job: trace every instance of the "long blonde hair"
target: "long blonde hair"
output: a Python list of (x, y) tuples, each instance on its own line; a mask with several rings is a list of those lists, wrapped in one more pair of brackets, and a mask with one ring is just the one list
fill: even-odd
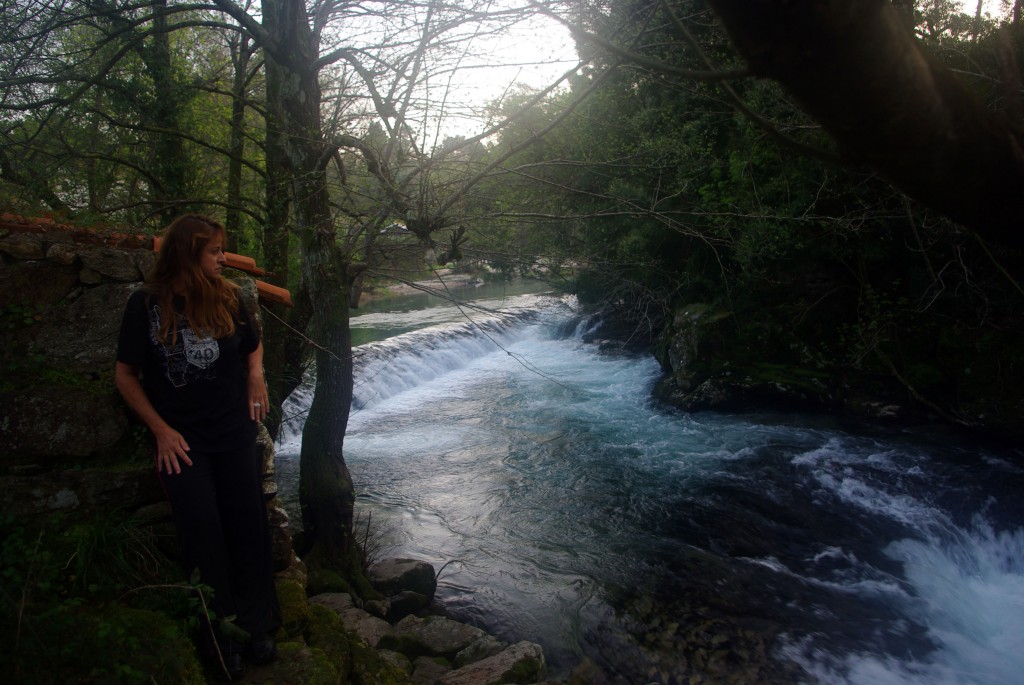
[(231, 336), (235, 331), (235, 320), (239, 311), (238, 286), (232, 282), (222, 278), (211, 281), (202, 271), (200, 259), (208, 243), (219, 235), (223, 240), (225, 233), (223, 226), (211, 218), (197, 214), (185, 214), (175, 219), (166, 229), (156, 263), (146, 280), (146, 290), (155, 297), (162, 313), (157, 338), (164, 344), (177, 342), (173, 299), (176, 294), (184, 296), (184, 315), (193, 331), (218, 339)]

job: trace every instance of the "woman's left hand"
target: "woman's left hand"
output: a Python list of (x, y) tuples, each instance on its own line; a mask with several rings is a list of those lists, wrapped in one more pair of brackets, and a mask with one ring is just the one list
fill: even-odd
[(266, 418), (269, 408), (269, 400), (266, 383), (261, 369), (259, 372), (251, 371), (248, 378), (248, 392), (249, 414), (252, 420), (260, 422)]

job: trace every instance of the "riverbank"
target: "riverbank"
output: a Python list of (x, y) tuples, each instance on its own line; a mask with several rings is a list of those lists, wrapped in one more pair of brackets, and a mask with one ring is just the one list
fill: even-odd
[(439, 292), (443, 293), (448, 289), (459, 289), (483, 284), (484, 280), (479, 274), (457, 273), (450, 269), (438, 269), (432, 278), (405, 282), (390, 281), (381, 283), (375, 283), (364, 287), (360, 296), (360, 306), (367, 303), (398, 296), (410, 295), (425, 292)]
[(308, 685), (330, 682), (382, 685), (495, 685), (502, 683), (565, 683), (544, 680), (546, 666), (543, 652), (539, 645), (524, 641), (509, 645), (479, 629), (433, 612), (430, 601), (436, 588), (435, 570), (427, 563), (409, 559), (388, 559), (371, 566), (367, 572), (375, 588), (383, 592), (381, 599), (364, 601), (344, 590), (344, 582), (330, 574), (318, 574), (306, 579), (304, 566), (298, 561), (286, 572), (278, 575), (277, 583), (284, 623), (278, 635), (279, 658), (270, 664), (253, 668), (249, 678), (256, 681)]

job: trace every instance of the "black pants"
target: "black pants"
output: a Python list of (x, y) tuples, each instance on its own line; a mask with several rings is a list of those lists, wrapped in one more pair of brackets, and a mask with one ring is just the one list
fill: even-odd
[(254, 442), (244, 447), (228, 452), (206, 453), (190, 451), (191, 466), (182, 465), (181, 474), (160, 473), (160, 479), (171, 504), (177, 529), (182, 565), (188, 578), (198, 567), (200, 584), (212, 586), (214, 597), (207, 600), (219, 619), (235, 615), (235, 624), (254, 635), (276, 630), (280, 624), (280, 614), (273, 579), (271, 544)]

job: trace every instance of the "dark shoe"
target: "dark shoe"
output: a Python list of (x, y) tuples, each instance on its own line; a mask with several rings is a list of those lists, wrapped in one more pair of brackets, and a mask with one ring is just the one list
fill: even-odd
[(236, 641), (223, 637), (216, 642), (208, 631), (200, 633), (200, 653), (209, 672), (219, 680), (232, 682), (240, 680), (245, 674), (245, 665), (243, 658), (244, 646)]
[(222, 654), (223, 658), (223, 665), (218, 661), (212, 664), (212, 666), (220, 679), (233, 682), (241, 679), (245, 673), (245, 665), (241, 653), (237, 651), (227, 651)]
[(254, 636), (246, 646), (245, 653), (245, 659), (254, 665), (260, 665), (268, 663), (274, 660), (277, 655), (277, 648), (276, 643), (272, 637), (266, 633), (262, 633)]

